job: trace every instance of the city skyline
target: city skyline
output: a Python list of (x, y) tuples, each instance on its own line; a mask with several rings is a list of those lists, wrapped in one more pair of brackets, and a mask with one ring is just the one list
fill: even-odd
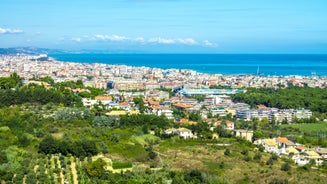
[(327, 2), (320, 0), (308, 1), (300, 0), (295, 2), (278, 0), (271, 2), (253, 1), (249, 2), (238, 0), (232, 1), (217, 1), (209, 0), (204, 2), (193, 0), (117, 0), (107, 1), (99, 0), (82, 2), (73, 0), (68, 2), (60, 0), (53, 2), (46, 2), (38, 0), (25, 1), (21, 0), (5, 0), (1, 2), (0, 21), (0, 47), (24, 47), (28, 46), (72, 50), (99, 50), (117, 53), (313, 53), (324, 54), (327, 50)]

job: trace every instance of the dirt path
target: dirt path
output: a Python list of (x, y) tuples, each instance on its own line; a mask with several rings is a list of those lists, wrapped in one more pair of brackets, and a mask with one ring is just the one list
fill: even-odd
[(73, 184), (78, 184), (77, 176), (76, 163), (75, 163), (73, 158), (69, 159), (71, 160), (71, 169), (73, 177)]

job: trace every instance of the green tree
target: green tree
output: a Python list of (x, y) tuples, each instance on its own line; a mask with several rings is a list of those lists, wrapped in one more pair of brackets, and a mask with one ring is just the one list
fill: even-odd
[(96, 160), (96, 161), (89, 163), (86, 164), (85, 167), (87, 174), (91, 177), (98, 177), (98, 178), (102, 176), (103, 175), (105, 171), (104, 167), (106, 164), (104, 160), (103, 162), (103, 160), (99, 158), (99, 159)]
[(230, 156), (230, 152), (231, 153), (229, 149), (227, 148), (224, 153), (224, 155), (228, 156), (229, 154)]
[(286, 162), (281, 165), (281, 170), (284, 171), (289, 171), (291, 168), (289, 164), (289, 163)]

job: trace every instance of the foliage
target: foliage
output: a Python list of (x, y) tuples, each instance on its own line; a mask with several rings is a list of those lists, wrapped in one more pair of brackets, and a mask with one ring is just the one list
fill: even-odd
[(204, 183), (205, 181), (205, 180), (202, 175), (202, 173), (198, 170), (189, 170), (191, 171), (186, 171), (184, 174), (184, 179), (186, 182), (193, 183)]
[(61, 153), (65, 155), (71, 154), (76, 156), (79, 157), (84, 157), (97, 154), (98, 152), (94, 141), (88, 140), (80, 140), (76, 141), (66, 140), (62, 140), (62, 141), (54, 139), (52, 136), (46, 136), (40, 143), (39, 148), (39, 152), (46, 154), (52, 154)]
[(15, 90), (10, 89), (6, 89), (0, 90), (0, 96), (3, 98), (0, 98), (0, 107), (28, 103), (33, 103), (46, 104), (52, 102), (50, 103), (59, 104), (63, 104), (66, 106), (75, 106), (73, 105), (82, 106), (81, 99), (77, 97), (71, 92), (63, 88), (63, 89), (58, 90), (51, 88), (52, 89), (47, 89), (43, 86), (33, 85), (29, 85), (31, 86), (25, 86)]
[(289, 163), (286, 162), (282, 164), (281, 169), (283, 171), (289, 171), (291, 168), (289, 164)]
[(192, 121), (200, 122), (202, 119), (200, 113), (201, 112), (193, 112), (189, 114), (189, 120)]
[(0, 89), (9, 89), (18, 87), (22, 85), (22, 78), (20, 78), (20, 77), (17, 73), (13, 73), (9, 76), (11, 77), (0, 77)]
[(81, 119), (87, 119), (91, 117), (91, 113), (89, 109), (85, 108), (64, 108), (62, 109), (58, 109), (60, 110), (56, 111), (55, 118), (55, 120), (64, 120)]
[(261, 153), (257, 153), (253, 156), (253, 160), (257, 161), (258, 163), (260, 161), (262, 157)]
[(289, 88), (283, 89), (263, 88), (255, 89), (257, 88), (248, 88), (246, 93), (239, 93), (232, 95), (233, 102), (244, 102), (249, 104), (253, 107), (258, 104), (262, 104), (269, 107), (275, 107), (280, 109), (297, 108), (305, 108), (314, 111), (323, 113), (327, 113), (327, 90), (318, 88), (300, 87), (290, 86)]
[(99, 159), (96, 160), (96, 161), (86, 164), (85, 167), (87, 174), (91, 177), (100, 177), (104, 174), (105, 170), (104, 167), (106, 164), (104, 160), (103, 162), (103, 160), (99, 158)]
[(231, 154), (230, 149), (227, 148), (224, 153), (224, 155), (228, 156), (229, 155)]
[(119, 127), (120, 123), (120, 122), (119, 118), (112, 116), (96, 116), (92, 122), (93, 127)]
[(132, 168), (132, 163), (128, 162), (118, 162), (114, 161), (112, 164), (113, 169), (119, 169)]
[(144, 105), (144, 103), (142, 97), (137, 97), (133, 98), (133, 101), (137, 106), (140, 112), (140, 113), (144, 113), (145, 109), (146, 109)]

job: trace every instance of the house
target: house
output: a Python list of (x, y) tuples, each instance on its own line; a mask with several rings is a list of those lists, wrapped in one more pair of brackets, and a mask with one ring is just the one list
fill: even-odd
[(118, 103), (114, 102), (109, 102), (111, 103), (106, 104), (106, 108), (109, 109), (116, 108), (116, 109), (120, 108)]
[(158, 116), (163, 115), (167, 117), (169, 119), (173, 119), (173, 111), (168, 108), (158, 108), (156, 112), (156, 113)]
[(167, 129), (163, 132), (168, 135), (175, 134), (177, 131), (177, 129), (173, 128), (169, 129)]
[(213, 107), (212, 109), (211, 107), (211, 112), (213, 116), (219, 115), (220, 116), (226, 116), (228, 113), (226, 109), (222, 107)]
[(262, 145), (264, 146), (266, 152), (274, 153), (278, 153), (278, 146), (276, 141), (272, 139), (265, 139), (262, 141)]
[(302, 152), (296, 160), (295, 158), (295, 163), (296, 163), (301, 166), (305, 165), (311, 162), (310, 161), (310, 160), (314, 160), (317, 166), (321, 165), (323, 162), (323, 158), (317, 153), (313, 150), (307, 150), (303, 152)]
[(296, 156), (299, 154), (299, 151), (296, 149), (292, 147), (288, 147), (287, 149), (286, 147), (286, 155), (288, 155), (292, 154)]
[(189, 109), (193, 106), (192, 105), (181, 103), (180, 103), (173, 104), (174, 107), (182, 110)]
[(131, 105), (127, 102), (123, 102), (119, 103), (119, 108), (124, 109), (128, 111), (131, 109)]
[(302, 145), (297, 145), (299, 146), (295, 147), (299, 152), (304, 152), (305, 151), (305, 147)]
[(234, 122), (227, 120), (226, 123), (226, 129), (229, 130), (234, 130)]
[(287, 149), (288, 148), (294, 148), (298, 145), (297, 144), (289, 140), (285, 143)]
[(178, 133), (179, 137), (185, 138), (183, 139), (193, 138), (194, 135), (193, 135), (192, 131), (186, 128), (180, 128), (177, 130), (177, 135)]
[(319, 154), (322, 158), (327, 159), (327, 148), (317, 148), (316, 147), (315, 152)]
[(218, 139), (219, 138), (219, 134), (215, 133), (213, 133), (212, 138), (213, 139)]
[(174, 128), (170, 128), (172, 129), (167, 129), (163, 132), (165, 132), (165, 134), (169, 135), (176, 134), (180, 137), (185, 138), (183, 139), (193, 138), (194, 136), (191, 130), (190, 130), (186, 128), (180, 128), (176, 129)]
[(215, 127), (222, 125), (222, 121), (220, 120), (218, 120), (214, 122), (213, 125)]
[(102, 96), (96, 96), (95, 99), (96, 101), (100, 102), (104, 105), (108, 105), (108, 104), (112, 103), (113, 98), (111, 98), (113, 97), (108, 95), (104, 95)]
[(246, 139), (248, 141), (252, 142), (253, 135), (253, 131), (251, 130), (234, 130), (234, 134), (236, 137), (240, 137)]
[(93, 100), (88, 98), (82, 98), (83, 107), (84, 106), (89, 108), (93, 107), (93, 105), (97, 103), (97, 100)]
[(276, 141), (279, 147), (286, 147), (286, 144), (289, 140), (285, 137), (280, 137), (276, 138)]

